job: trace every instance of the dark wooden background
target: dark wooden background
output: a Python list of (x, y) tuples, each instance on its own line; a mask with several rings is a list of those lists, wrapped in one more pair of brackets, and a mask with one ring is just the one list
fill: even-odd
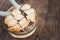
[[(38, 27), (35, 33), (31, 36), (23, 39), (13, 38), (6, 30), (3, 23), (4, 19), (4, 17), (0, 16), (0, 40), (60, 40), (60, 0), (15, 0), (19, 3), (28, 3), (32, 5), (32, 7), (36, 9), (39, 16), (39, 22)], [(7, 11), (8, 9), (9, 8), (13, 5), (8, 1), (10, 0), (0, 0), (0, 10), (3, 11)]]

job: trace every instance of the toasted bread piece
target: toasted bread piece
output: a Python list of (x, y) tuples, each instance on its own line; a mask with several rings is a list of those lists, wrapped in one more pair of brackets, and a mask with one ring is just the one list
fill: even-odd
[(10, 13), (15, 16), (16, 16), (22, 13), (20, 12), (22, 11), (17, 10), (19, 9), (15, 9)]
[(14, 32), (18, 32), (22, 29), (21, 28), (17, 23), (16, 25), (12, 26), (14, 27), (8, 28), (9, 31)]
[(28, 15), (29, 15), (35, 12), (36, 11), (32, 8), (28, 10), (23, 11), (27, 14)]
[(14, 18), (12, 18), (11, 14), (9, 17), (8, 15), (5, 19), (5, 24), (9, 25), (7, 26), (9, 27), (13, 26), (18, 23), (17, 22)]
[(27, 10), (31, 8), (32, 7), (28, 4), (24, 4), (21, 8), (21, 10)]
[(22, 29), (23, 29), (28, 26), (29, 22), (29, 20), (28, 22), (25, 18), (20, 21), (19, 22), (20, 26), (21, 24)]
[(20, 20), (24, 18), (24, 16), (20, 14), (14, 17), (16, 20)]
[(35, 13), (33, 13), (31, 14), (27, 16), (26, 16), (28, 20), (32, 21), (30, 22), (35, 22)]
[(6, 16), (4, 23), (7, 24), (12, 18), (13, 20), (13, 16), (11, 15), (7, 15), (9, 16)]
[(9, 25), (7, 26), (9, 27), (14, 26), (17, 22), (13, 17), (12, 15), (8, 15), (5, 19), (5, 24)]

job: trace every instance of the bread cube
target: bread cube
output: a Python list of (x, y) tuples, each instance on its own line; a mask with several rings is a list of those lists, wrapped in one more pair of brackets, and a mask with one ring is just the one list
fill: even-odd
[(7, 23), (8, 27), (15, 26), (13, 25), (17, 24), (17, 20), (13, 19), (9, 19), (8, 21), (7, 19)]
[(29, 22), (29, 20), (28, 22), (25, 18), (20, 21), (19, 22), (20, 26), (21, 24), (22, 29), (23, 29), (28, 26)]
[(15, 25), (10, 28), (8, 28), (9, 31), (14, 32), (19, 32), (21, 29), (20, 25), (17, 24)]
[(33, 13), (31, 14), (27, 16), (26, 16), (28, 20), (32, 21), (30, 22), (35, 22), (35, 13)]
[(7, 24), (13, 19), (13, 16), (11, 15), (7, 15), (9, 16), (6, 16), (4, 23)]
[(10, 13), (15, 16), (22, 13), (20, 12), (22, 11), (17, 10), (19, 9), (15, 9)]
[(24, 18), (24, 16), (20, 14), (14, 17), (16, 20), (20, 20)]
[(28, 15), (29, 15), (35, 12), (36, 11), (32, 8), (28, 10), (23, 11), (27, 14)]

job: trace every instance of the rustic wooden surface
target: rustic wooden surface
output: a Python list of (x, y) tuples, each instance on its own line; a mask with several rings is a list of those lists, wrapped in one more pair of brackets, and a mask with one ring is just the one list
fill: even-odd
[[(60, 12), (60, 0), (17, 0), (18, 3), (28, 3), (32, 5), (32, 7), (36, 9), (39, 16), (39, 24), (37, 29), (35, 33), (31, 36), (27, 38), (22, 39), (14, 38), (7, 32), (3, 24), (4, 19), (3, 21), (4, 17), (0, 16), (0, 40), (60, 40), (60, 17), (59, 19), (60, 15), (59, 16)], [(0, 0), (0, 10), (3, 11), (7, 11), (8, 9), (9, 8), (13, 5), (8, 1), (10, 0)]]

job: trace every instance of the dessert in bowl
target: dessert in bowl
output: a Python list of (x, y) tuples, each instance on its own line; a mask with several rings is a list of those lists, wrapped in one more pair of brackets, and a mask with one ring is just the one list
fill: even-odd
[(24, 38), (29, 36), (33, 34), (35, 31), (37, 27), (36, 25), (38, 20), (37, 14), (35, 9), (31, 7), (32, 6), (28, 4), (24, 4), (22, 5), (20, 10), (13, 7), (12, 7), (7, 11), (10, 11), (10, 13), (7, 17), (6, 15), (4, 22), (7, 26), (6, 26), (9, 32), (13, 37), (20, 38)]

